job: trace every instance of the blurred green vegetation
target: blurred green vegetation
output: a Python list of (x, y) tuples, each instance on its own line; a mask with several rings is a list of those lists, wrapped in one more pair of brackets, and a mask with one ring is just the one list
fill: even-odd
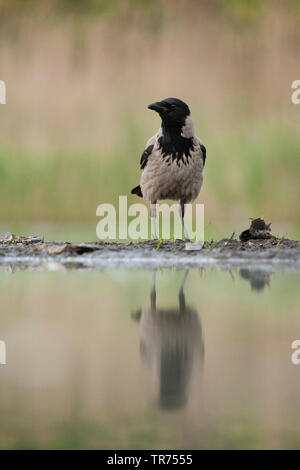
[[(109, 11), (118, 12), (124, 4), (133, 8), (139, 8), (148, 14), (156, 10), (161, 11), (164, 3), (173, 4), (172, 0), (80, 0), (44, 0), (43, 4), (53, 8), (58, 11), (65, 9), (65, 11), (74, 11), (100, 13)], [(263, 0), (184, 0), (185, 7), (194, 7), (197, 5), (204, 7), (219, 8), (241, 19), (248, 19), (257, 18), (263, 11), (265, 6), (274, 2)], [(8, 2), (5, 0), (0, 0), (0, 8), (4, 11), (15, 11), (17, 9), (38, 8), (41, 2), (38, 0), (11, 0)], [(281, 2), (287, 8), (295, 10), (300, 6), (298, 0), (281, 0)]]
[[(129, 194), (132, 187), (139, 182), (140, 173), (138, 164), (140, 151), (143, 147), (143, 142), (137, 130), (137, 124), (133, 121), (130, 125), (126, 123), (127, 141), (123, 143), (122, 148), (117, 148), (110, 154), (103, 155), (89, 152), (71, 153), (68, 149), (34, 158), (26, 152), (22, 153), (3, 148), (0, 151), (0, 199), (6, 203), (1, 206), (2, 220), (14, 222), (19, 220), (71, 222), (77, 219), (83, 222), (89, 222), (94, 218), (97, 205), (103, 202), (117, 204), (119, 195), (128, 195), (131, 202), (142, 201)], [(213, 137), (208, 143), (208, 155), (204, 185), (198, 201), (204, 202), (208, 211), (211, 204), (211, 198), (218, 201), (218, 213), (226, 212), (227, 208), (237, 206), (242, 207), (246, 218), (261, 214), (273, 221), (292, 221), (299, 224), (298, 200), (299, 202), (300, 138), (299, 131), (282, 122), (261, 122), (255, 122), (241, 129), (217, 136), (212, 133)]]

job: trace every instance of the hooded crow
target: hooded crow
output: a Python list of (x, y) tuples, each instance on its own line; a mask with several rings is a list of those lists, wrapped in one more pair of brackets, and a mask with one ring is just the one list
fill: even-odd
[(176, 98), (168, 98), (161, 101), (150, 104), (148, 108), (157, 112), (161, 118), (161, 126), (156, 134), (148, 140), (140, 161), (140, 166), (143, 171), (141, 176), (140, 185), (132, 189), (131, 193), (139, 196), (150, 202), (153, 236), (157, 238), (155, 221), (156, 217), (156, 201), (167, 199), (180, 201), (180, 217), (184, 230), (185, 238), (190, 240), (184, 224), (184, 210), (185, 204), (194, 201), (197, 197), (201, 189), (203, 178), (202, 174), (206, 158), (206, 150), (199, 138), (195, 136), (194, 127), (189, 108), (186, 103)]
[(164, 409), (174, 410), (184, 407), (187, 403), (194, 383), (200, 379), (203, 370), (204, 358), (204, 342), (201, 321), (197, 311), (186, 303), (184, 289), (188, 274), (186, 270), (179, 292), (177, 306), (170, 308), (161, 308), (156, 302), (156, 271), (154, 271), (152, 287), (150, 295), (150, 305), (133, 314), (132, 318), (140, 321), (140, 350), (144, 372), (150, 396), (154, 394), (158, 399), (159, 406)]

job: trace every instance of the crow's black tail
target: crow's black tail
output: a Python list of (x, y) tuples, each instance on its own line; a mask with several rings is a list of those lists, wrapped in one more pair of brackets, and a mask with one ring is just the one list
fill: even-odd
[(140, 185), (138, 185), (138, 186), (134, 188), (131, 190), (131, 194), (135, 194), (140, 197), (143, 197)]

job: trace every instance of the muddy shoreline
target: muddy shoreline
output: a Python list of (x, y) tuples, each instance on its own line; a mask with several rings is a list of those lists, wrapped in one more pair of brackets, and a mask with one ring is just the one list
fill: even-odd
[(230, 267), (247, 266), (263, 269), (277, 269), (300, 270), (300, 246), (298, 241), (274, 237), (267, 239), (262, 239), (243, 241), (233, 238), (218, 241), (204, 242), (203, 249), (194, 251), (186, 250), (186, 243), (182, 240), (158, 242), (154, 240), (127, 243), (109, 242), (74, 243), (44, 242), (42, 237), (17, 237), (12, 235), (0, 240), (0, 265), (18, 269), (35, 269), (39, 268), (48, 269), (70, 268), (79, 269), (102, 269), (112, 267), (118, 267), (152, 269), (156, 267), (165, 268), (203, 267), (208, 266)]

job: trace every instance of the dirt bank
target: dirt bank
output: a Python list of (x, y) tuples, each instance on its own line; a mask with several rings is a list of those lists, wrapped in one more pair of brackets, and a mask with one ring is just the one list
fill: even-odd
[(9, 233), (5, 238), (0, 239), (0, 264), (26, 268), (41, 266), (57, 266), (91, 268), (120, 267), (118, 266), (147, 268), (160, 267), (200, 267), (206, 265), (239, 265), (243, 266), (247, 265), (258, 266), (269, 265), (300, 270), (300, 249), (299, 242), (285, 238), (279, 239), (273, 236), (265, 239), (251, 239), (247, 241), (238, 240), (233, 236), (229, 239), (223, 239), (219, 241), (204, 242), (202, 250), (192, 251), (186, 250), (186, 244), (182, 240), (158, 242), (153, 240), (141, 242), (120, 243), (116, 242), (76, 243), (67, 242), (63, 243), (51, 242), (44, 243), (43, 238), (35, 237), (17, 237)]

